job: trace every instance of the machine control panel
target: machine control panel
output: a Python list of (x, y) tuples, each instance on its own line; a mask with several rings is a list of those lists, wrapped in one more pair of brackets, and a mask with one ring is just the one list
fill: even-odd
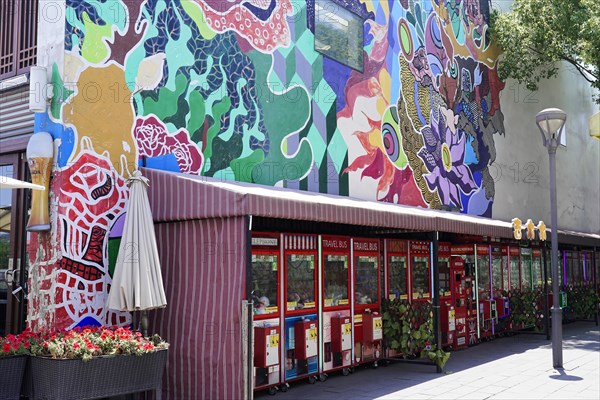
[(318, 355), (318, 329), (316, 321), (309, 321), (303, 320), (295, 323), (294, 327), (295, 343), (295, 357), (300, 360), (304, 360)]
[(331, 344), (333, 352), (340, 352), (344, 351), (351, 350), (352, 346), (352, 324), (351, 317), (347, 316), (336, 316), (331, 318)]
[(254, 334), (255, 335), (254, 342), (255, 343), (254, 350), (254, 363), (255, 367), (264, 368), (272, 367), (279, 364), (279, 342), (280, 338), (278, 325), (273, 327), (254, 327)]

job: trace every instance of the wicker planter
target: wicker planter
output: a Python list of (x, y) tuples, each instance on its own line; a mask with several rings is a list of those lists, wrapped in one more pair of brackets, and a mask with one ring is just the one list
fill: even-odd
[(18, 355), (20, 356), (0, 357), (0, 400), (18, 400), (20, 396), (21, 387), (28, 356), (24, 355)]
[(68, 400), (93, 399), (159, 389), (167, 357), (167, 350), (161, 350), (154, 353), (150, 353), (139, 356), (108, 356), (96, 357), (87, 362), (77, 359), (56, 359), (41, 357), (31, 357), (31, 385), (29, 395), (30, 399), (59, 400)]

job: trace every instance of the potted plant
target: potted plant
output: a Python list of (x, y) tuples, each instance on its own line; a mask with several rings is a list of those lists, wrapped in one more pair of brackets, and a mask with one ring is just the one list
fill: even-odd
[(33, 336), (28, 330), (18, 335), (14, 335), (10, 334), (5, 337), (0, 337), (0, 400), (19, 399), (21, 387), (27, 361), (27, 357), (30, 353), (31, 343)]
[(114, 396), (159, 389), (166, 360), (168, 344), (157, 335), (145, 339), (141, 334), (122, 327), (114, 328), (102, 328), (88, 327), (69, 331), (52, 333), (42, 336), (31, 348), (32, 354), (31, 363), (29, 395), (30, 399), (88, 399)]

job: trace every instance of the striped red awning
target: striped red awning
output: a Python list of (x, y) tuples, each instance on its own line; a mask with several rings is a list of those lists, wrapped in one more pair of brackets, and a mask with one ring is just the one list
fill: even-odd
[[(145, 168), (143, 172), (150, 180), (149, 197), (155, 222), (162, 222), (250, 215), (262, 217), (346, 224), (418, 231), (434, 231), (501, 238), (513, 238), (512, 224), (508, 222), (458, 213), (343, 197), (247, 183), (220, 180), (211, 178)], [(561, 242), (569, 236), (577, 236), (585, 239), (587, 245), (600, 245), (600, 235), (586, 234), (559, 231)]]

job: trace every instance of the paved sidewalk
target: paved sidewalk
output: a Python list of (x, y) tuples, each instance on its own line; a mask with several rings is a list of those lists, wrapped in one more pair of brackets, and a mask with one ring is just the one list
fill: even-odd
[(278, 392), (274, 398), (263, 392), (255, 394), (255, 398), (280, 400), (291, 399), (308, 399), (312, 400), (329, 399), (379, 399), (383, 400), (402, 399), (600, 399), (600, 329), (592, 323), (580, 322), (563, 326), (563, 370), (552, 369), (551, 342), (546, 340), (545, 336), (523, 334), (494, 340), (452, 354), (446, 368), (446, 374), (436, 374), (435, 367), (402, 363), (394, 363), (389, 366), (376, 369), (360, 368), (346, 378), (340, 374), (332, 374), (328, 380), (311, 385), (302, 381), (292, 383), (288, 393)]

